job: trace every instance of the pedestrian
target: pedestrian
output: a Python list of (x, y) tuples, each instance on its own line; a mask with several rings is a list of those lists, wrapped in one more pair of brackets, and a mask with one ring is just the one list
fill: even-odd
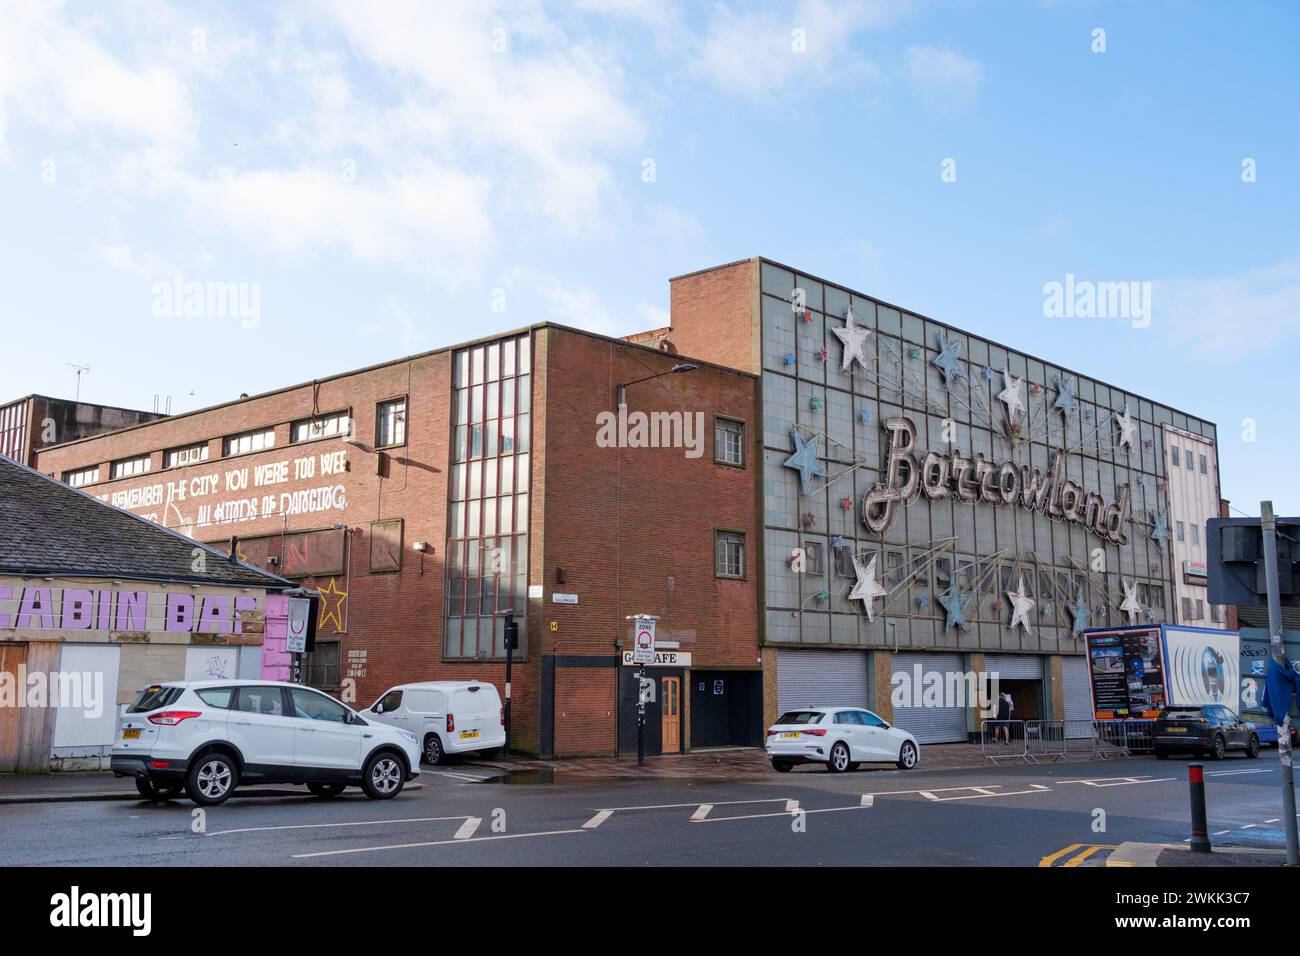
[(997, 734), (1006, 743), (1010, 743), (1010, 728), (1009, 724), (1014, 705), (1008, 692), (1000, 692), (997, 711)]

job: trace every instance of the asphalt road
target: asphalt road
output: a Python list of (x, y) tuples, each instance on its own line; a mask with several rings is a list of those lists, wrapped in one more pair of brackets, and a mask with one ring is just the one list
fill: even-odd
[[(159, 805), (130, 801), (0, 805), (0, 859), (8, 865), (322, 866), (553, 865), (959, 865), (976, 866), (1101, 865), (1112, 848), (1125, 841), (1182, 843), (1189, 834), (1186, 761), (1133, 760), (939, 771), (870, 769), (835, 776), (812, 768), (740, 780), (579, 781), (501, 778), (493, 769), (468, 763), (425, 769), (422, 784), (389, 801), (370, 801), (354, 789), (328, 802), (307, 796), (239, 797), (203, 813), (185, 798)], [(1269, 847), (1283, 846), (1277, 756), (1268, 750), (1257, 761), (1235, 758), (1206, 766), (1210, 827), (1215, 843)]]

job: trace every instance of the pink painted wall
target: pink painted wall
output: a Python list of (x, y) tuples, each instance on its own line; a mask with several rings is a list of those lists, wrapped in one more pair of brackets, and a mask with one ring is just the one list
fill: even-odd
[(268, 594), (266, 600), (265, 626), (262, 659), (261, 678), (267, 680), (288, 681), (291, 673), (291, 656), (285, 649), (287, 634), (289, 597), (282, 595)]

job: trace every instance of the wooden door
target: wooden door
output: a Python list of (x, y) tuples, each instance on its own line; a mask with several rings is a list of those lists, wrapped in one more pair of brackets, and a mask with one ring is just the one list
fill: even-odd
[[(19, 722), (22, 709), (16, 706), (0, 706), (0, 771), (12, 771), (16, 768), (19, 746)], [(10, 675), (5, 679), (7, 683), (11, 682), (16, 694), (21, 694), (26, 689), (19, 685), (19, 666), (27, 660), (27, 644), (5, 643), (0, 641), (0, 674)]]
[(661, 679), (662, 694), (661, 701), (661, 753), (681, 753), (681, 678), (677, 676), (666, 676)]

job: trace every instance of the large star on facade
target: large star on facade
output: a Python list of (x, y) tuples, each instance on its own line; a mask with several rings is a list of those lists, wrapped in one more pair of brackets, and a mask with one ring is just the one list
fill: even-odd
[(841, 328), (831, 328), (831, 332), (843, 343), (842, 364), (841, 371), (848, 371), (856, 358), (865, 371), (869, 371), (863, 350), (866, 342), (873, 333), (872, 329), (856, 325), (850, 304), (845, 315), (845, 326)]
[(849, 600), (861, 600), (868, 620), (874, 623), (874, 598), (886, 595), (888, 591), (877, 582), (876, 573), (877, 554), (873, 553), (865, 565), (857, 554), (851, 555), (856, 577), (856, 581), (848, 595)]
[(1120, 606), (1119, 610), (1129, 616), (1129, 625), (1135, 625), (1141, 612), (1141, 608), (1137, 596), (1137, 585), (1136, 580), (1131, 586), (1121, 578), (1121, 583), (1124, 593), (1124, 599)]
[(822, 436), (814, 434), (810, 440), (805, 440), (799, 428), (794, 426), (790, 431), (794, 447), (794, 453), (784, 462), (785, 466), (799, 471), (803, 495), (809, 494), (811, 489), (811, 481), (813, 477), (827, 477), (827, 473), (818, 456)]
[(1162, 545), (1170, 539), (1170, 534), (1166, 515), (1162, 513), (1157, 513), (1152, 531), (1150, 537)]
[(941, 330), (936, 330), (936, 340), (939, 354), (931, 360), (931, 364), (935, 365), (940, 371), (943, 377), (945, 387), (950, 387), (954, 379), (966, 375), (958, 360), (962, 344), (958, 341), (949, 341)]
[(956, 627), (969, 632), (970, 628), (964, 617), (964, 611), (971, 598), (973, 593), (967, 593), (964, 597), (958, 592), (954, 593), (954, 589), (951, 585), (946, 591), (937, 596), (937, 600), (947, 613), (945, 629)]
[(1056, 382), (1058, 394), (1057, 398), (1053, 405), (1054, 410), (1060, 410), (1067, 420), (1073, 415), (1077, 413), (1079, 408), (1078, 401), (1073, 391), (1073, 387), (1064, 377), (1057, 377)]
[(1119, 427), (1120, 431), (1118, 448), (1127, 446), (1130, 451), (1132, 450), (1137, 424), (1130, 416), (1128, 403), (1126, 402), (1122, 413), (1115, 416), (1115, 421)]
[(337, 631), (341, 633), (344, 629), (343, 617), (344, 613), (344, 605), (347, 598), (347, 593), (336, 588), (336, 579), (331, 576), (326, 589), (318, 589), (321, 599), (320, 615), (318, 619), (318, 630), (323, 628), (332, 620)]
[(1079, 587), (1075, 604), (1065, 606), (1072, 616), (1072, 637), (1079, 638), (1088, 625), (1090, 610), (1084, 599), (1083, 588)]
[(1006, 591), (1008, 599), (1012, 602), (1012, 616), (1009, 627), (1014, 629), (1017, 624), (1021, 625), (1027, 634), (1033, 634), (1030, 628), (1029, 613), (1035, 606), (1036, 602), (1025, 594), (1023, 574), (1019, 579), (1017, 591)]
[(1002, 372), (1004, 383), (1004, 388), (996, 397), (1005, 404), (1008, 420), (1014, 423), (1025, 411), (1026, 407), (1025, 403), (1024, 380), (1014, 377), (1005, 366)]

